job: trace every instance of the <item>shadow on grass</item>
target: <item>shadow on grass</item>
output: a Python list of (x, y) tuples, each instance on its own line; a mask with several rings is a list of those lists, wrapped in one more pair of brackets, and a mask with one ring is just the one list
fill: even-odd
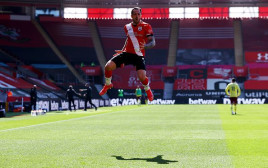
[(172, 162), (179, 162), (175, 160), (166, 160), (161, 157), (164, 155), (159, 155), (153, 158), (134, 158), (126, 159), (121, 156), (113, 156), (115, 155), (111, 156), (114, 157), (118, 160), (143, 160), (149, 162), (156, 162), (158, 164), (168, 164)]

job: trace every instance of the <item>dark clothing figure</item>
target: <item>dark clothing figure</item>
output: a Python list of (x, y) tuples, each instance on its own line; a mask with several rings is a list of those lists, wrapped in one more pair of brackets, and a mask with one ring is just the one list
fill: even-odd
[(85, 92), (84, 97), (85, 104), (84, 107), (84, 111), (88, 110), (87, 109), (87, 103), (88, 101), (91, 105), (92, 106), (96, 109), (94, 110), (97, 110), (96, 104), (95, 106), (92, 102), (92, 88), (88, 85), (90, 84), (86, 84), (86, 89), (80, 89), (80, 91)]
[[(36, 108), (37, 94), (36, 87), (35, 84), (33, 88), (31, 88), (30, 95), (31, 105), (31, 109), (36, 110)], [(33, 105), (33, 109), (32, 107)]]
[(74, 103), (74, 98), (75, 94), (77, 97), (78, 95), (75, 90), (71, 87), (70, 86), (66, 93), (66, 97), (68, 100), (69, 106), (69, 110), (72, 111), (71, 104), (72, 102), (75, 111), (76, 111), (76, 107)]

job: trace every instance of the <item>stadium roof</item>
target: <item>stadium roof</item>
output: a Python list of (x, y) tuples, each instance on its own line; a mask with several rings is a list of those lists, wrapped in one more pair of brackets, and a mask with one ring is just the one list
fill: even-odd
[(218, 7), (241, 6), (268, 6), (268, 0), (0, 0), (0, 4), (4, 2), (5, 3), (11, 3), (14, 5), (17, 3), (22, 4), (20, 3), (31, 5), (40, 5), (40, 4), (44, 5), (46, 4), (67, 7), (84, 7), (101, 8), (130, 7), (137, 6), (149, 8), (154, 7), (164, 8), (169, 7)]

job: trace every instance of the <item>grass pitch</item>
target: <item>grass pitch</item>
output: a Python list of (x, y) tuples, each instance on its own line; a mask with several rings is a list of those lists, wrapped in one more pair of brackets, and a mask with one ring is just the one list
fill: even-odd
[(238, 115), (231, 115), (230, 109), (229, 105), (145, 105), (143, 106), (132, 106), (99, 108), (98, 111), (89, 110), (88, 112), (79, 111), (73, 112), (50, 112), (43, 116), (32, 117), (28, 114), (23, 114), (19, 116), (12, 116), (5, 118), (0, 118), (0, 167), (6, 168), (11, 167), (23, 168), (52, 167), (104, 167), (140, 168), (157, 167), (194, 167), (199, 168), (218, 167), (222, 168), (239, 167), (243, 168), (250, 167), (268, 167), (268, 105), (238, 105)]

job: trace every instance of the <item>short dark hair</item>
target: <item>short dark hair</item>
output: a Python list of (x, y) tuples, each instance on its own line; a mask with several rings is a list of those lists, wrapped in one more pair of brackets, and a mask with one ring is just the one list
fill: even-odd
[(236, 82), (236, 79), (234, 78), (232, 78), (232, 82)]
[(142, 11), (140, 7), (135, 7), (131, 10), (131, 13), (132, 15), (134, 10), (139, 10), (141, 14)]

